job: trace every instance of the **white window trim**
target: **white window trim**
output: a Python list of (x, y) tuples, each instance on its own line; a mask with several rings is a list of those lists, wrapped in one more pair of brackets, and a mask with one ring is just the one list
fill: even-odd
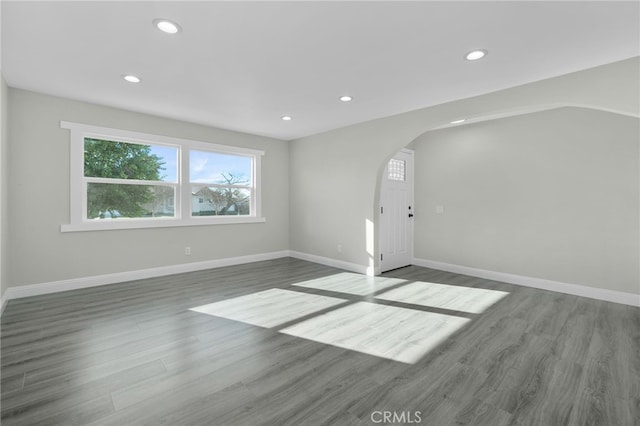
[[(261, 223), (266, 222), (261, 210), (261, 158), (265, 155), (264, 151), (203, 142), (171, 137), (89, 125), (70, 122), (60, 121), (61, 128), (70, 130), (70, 224), (61, 224), (61, 232), (68, 232), (169, 227), (229, 224)], [(84, 137), (100, 138), (109, 140), (114, 138), (137, 143), (157, 145), (166, 145), (178, 147), (179, 179), (178, 183), (166, 182), (149, 182), (150, 184), (176, 187), (177, 195), (175, 201), (176, 218), (121, 218), (113, 220), (89, 220), (85, 218), (87, 206), (84, 172)], [(252, 214), (247, 216), (191, 216), (191, 188), (192, 184), (189, 180), (189, 150), (211, 151), (224, 154), (253, 156), (253, 161), (251, 209)]]

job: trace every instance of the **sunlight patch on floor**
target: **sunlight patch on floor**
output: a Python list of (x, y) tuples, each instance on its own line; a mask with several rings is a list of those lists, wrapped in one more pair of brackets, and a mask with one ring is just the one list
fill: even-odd
[(508, 292), (479, 288), (441, 284), (426, 282), (413, 282), (377, 295), (376, 298), (391, 301), (465, 312), (478, 314), (482, 313), (489, 307), (510, 293)]
[(330, 276), (316, 279), (294, 284), (294, 286), (317, 289), (327, 291), (343, 293), (361, 296), (369, 295), (381, 290), (408, 282), (402, 279), (383, 277), (373, 277), (360, 274), (346, 272)]
[(279, 331), (285, 334), (405, 363), (414, 363), (470, 320), (466, 318), (391, 306), (362, 302), (358, 302), (353, 304), (330, 311), (285, 328)]
[[(508, 292), (479, 288), (415, 281), (386, 277), (371, 277), (359, 274), (346, 272), (294, 284), (290, 290), (276, 288), (196, 307), (189, 310), (267, 328), (273, 328), (281, 333), (404, 363), (414, 363), (470, 321), (467, 317), (425, 311), (423, 307), (437, 308), (474, 314), (480, 314), (506, 296)], [(302, 288), (331, 292), (335, 297), (304, 293)], [(403, 303), (403, 307), (371, 302), (377, 300)], [(346, 294), (358, 296), (366, 300), (355, 301), (347, 298)], [(346, 295), (339, 298), (338, 292)], [(294, 291), (297, 286), (301, 291)]]
[(210, 315), (243, 322), (249, 324), (267, 328), (275, 327), (330, 307), (345, 303), (346, 300), (324, 296), (303, 293), (281, 289), (271, 289), (193, 308), (189, 310)]

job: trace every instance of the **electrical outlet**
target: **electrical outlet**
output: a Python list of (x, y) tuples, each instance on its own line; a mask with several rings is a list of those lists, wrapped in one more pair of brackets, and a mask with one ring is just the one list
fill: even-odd
[(190, 246), (186, 246), (184, 250), (184, 254), (187, 255), (191, 255), (191, 248)]
[(338, 253), (342, 253), (342, 244), (338, 244), (337, 247), (337, 249)]

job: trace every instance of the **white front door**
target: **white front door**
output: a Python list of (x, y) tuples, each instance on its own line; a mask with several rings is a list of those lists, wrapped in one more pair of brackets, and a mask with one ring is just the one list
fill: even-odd
[(413, 258), (413, 150), (402, 150), (388, 163), (383, 173), (381, 184), (380, 205), (380, 268), (382, 272), (412, 264)]

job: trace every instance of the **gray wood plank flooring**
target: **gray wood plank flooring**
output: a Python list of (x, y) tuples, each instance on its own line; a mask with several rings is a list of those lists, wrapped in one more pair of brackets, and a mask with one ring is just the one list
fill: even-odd
[[(419, 267), (407, 267), (373, 278), (295, 259), (280, 259), (9, 301), (1, 320), (1, 425), (366, 425), (381, 424), (464, 425), (640, 425), (640, 308), (523, 287)], [(396, 416), (382, 422), (385, 412)]]

